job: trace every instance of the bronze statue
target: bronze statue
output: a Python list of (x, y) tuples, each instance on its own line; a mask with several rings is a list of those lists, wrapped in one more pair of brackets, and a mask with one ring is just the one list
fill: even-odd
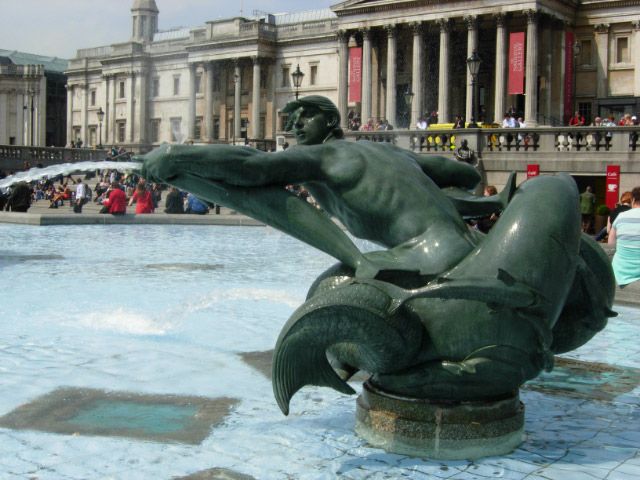
[[(292, 396), (306, 384), (328, 386), (345, 393), (355, 392), (345, 381), (357, 370), (369, 371), (371, 388), (392, 396), (454, 402), (502, 398), (553, 365), (553, 354), (579, 347), (604, 327), (611, 312), (615, 286), (609, 262), (599, 246), (581, 233), (577, 188), (569, 176), (537, 177), (515, 189), (513, 174), (501, 195), (479, 198), (468, 193), (481, 179), (473, 166), (443, 157), (423, 156), (386, 144), (343, 141), (339, 114), (334, 104), (324, 97), (308, 96), (286, 105), (298, 146), (270, 154), (250, 148), (225, 145), (197, 146), (165, 145), (145, 155), (142, 175), (187, 190), (206, 200), (233, 208), (275, 227), (337, 258), (340, 262), (316, 279), (304, 304), (296, 310), (283, 329), (274, 351), (273, 388), (280, 408), (287, 415)], [(503, 210), (500, 220), (487, 235), (468, 228), (462, 218), (486, 215)], [(363, 254), (330, 217), (338, 219), (354, 236), (378, 243), (383, 249)], [(303, 184), (323, 210), (319, 210), (283, 189), (285, 184)]]

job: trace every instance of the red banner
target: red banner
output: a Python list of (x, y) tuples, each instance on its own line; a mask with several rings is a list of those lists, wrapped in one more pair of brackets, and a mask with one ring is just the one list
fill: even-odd
[(349, 102), (361, 102), (361, 91), (362, 69), (362, 47), (353, 47), (349, 49), (349, 94), (348, 98)]
[(508, 94), (524, 94), (525, 54), (525, 32), (515, 32), (510, 34), (509, 45), (509, 64), (508, 87)]
[(568, 124), (569, 120), (573, 114), (574, 93), (574, 57), (573, 53), (574, 35), (570, 30), (565, 33), (565, 57), (564, 61), (565, 65), (564, 88), (564, 116), (565, 124)]
[(527, 179), (528, 179), (539, 176), (540, 172), (540, 168), (539, 164), (528, 164), (527, 167)]
[(620, 165), (608, 165), (606, 168), (606, 204), (610, 209), (614, 208), (619, 199), (620, 170)]

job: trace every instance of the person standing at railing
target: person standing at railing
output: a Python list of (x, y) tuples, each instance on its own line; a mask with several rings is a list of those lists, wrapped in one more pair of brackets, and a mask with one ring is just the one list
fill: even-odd
[(569, 126), (584, 126), (585, 124), (585, 119), (583, 115), (581, 115), (577, 110), (574, 115), (570, 118), (569, 122)]
[(608, 240), (609, 245), (615, 246), (616, 250), (613, 258), (612, 265), (617, 283), (622, 288), (631, 283), (640, 280), (640, 187), (635, 187), (631, 193), (631, 209), (621, 213), (617, 216), (612, 225)]

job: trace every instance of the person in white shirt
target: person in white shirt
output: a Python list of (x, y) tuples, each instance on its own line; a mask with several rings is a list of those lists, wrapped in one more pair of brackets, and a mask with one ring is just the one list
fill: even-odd
[(75, 213), (82, 213), (82, 207), (86, 202), (86, 198), (87, 188), (86, 184), (83, 183), (82, 179), (79, 179), (76, 186), (75, 199), (73, 209)]

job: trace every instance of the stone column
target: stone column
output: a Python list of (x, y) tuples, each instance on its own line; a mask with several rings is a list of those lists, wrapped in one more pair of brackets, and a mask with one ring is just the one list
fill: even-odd
[(112, 92), (111, 112), (112, 110), (111, 123), (110, 127), (112, 134), (112, 139), (114, 144), (118, 141), (117, 135), (116, 112), (116, 101), (118, 93), (117, 93), (119, 88), (118, 81), (118, 77), (114, 75), (112, 78), (112, 83), (113, 87)]
[(66, 144), (70, 144), (71, 141), (76, 141), (73, 137), (73, 119), (74, 97), (74, 86), (68, 84), (66, 85), (67, 93), (67, 123)]
[(236, 59), (234, 63), (234, 82), (235, 86), (234, 91), (234, 115), (233, 138), (237, 141), (241, 136), (241, 88), (242, 80), (241, 69), (239, 59)]
[(496, 42), (495, 78), (494, 107), (494, 122), (501, 125), (505, 111), (505, 103), (506, 80), (507, 76), (506, 70), (507, 64), (507, 41), (506, 18), (505, 14), (497, 14), (495, 17), (497, 27)]
[(135, 91), (136, 77), (134, 72), (132, 72), (129, 79), (129, 94), (127, 99), (128, 113), (128, 136), (127, 141), (130, 143), (134, 143), (135, 127), (134, 129), (135, 119)]
[(349, 33), (341, 29), (338, 33), (338, 57), (339, 67), (338, 90), (338, 108), (341, 118), (341, 126), (345, 129), (348, 125), (348, 78), (349, 56), (348, 42), (350, 37)]
[(413, 33), (413, 47), (412, 70), (412, 91), (414, 95), (412, 100), (411, 113), (410, 128), (416, 125), (422, 112), (423, 96), (423, 24), (416, 22), (411, 25)]
[[(468, 30), (467, 35), (467, 54), (466, 58), (469, 58), (473, 53), (473, 52), (478, 50), (478, 20), (476, 15), (466, 16), (465, 20)], [(469, 122), (472, 118), (473, 106), (473, 94), (472, 77), (467, 67), (466, 70), (466, 94), (465, 121)], [(478, 117), (473, 119), (478, 122)], [(480, 113), (476, 112), (476, 116)]]
[(8, 124), (7, 97), (7, 93), (1, 90), (0, 95), (0, 144), (4, 145), (8, 144)]
[(397, 108), (396, 101), (396, 92), (397, 88), (396, 83), (396, 52), (397, 48), (396, 35), (396, 25), (387, 25), (385, 28), (387, 35), (387, 54), (386, 77), (386, 118), (392, 126), (396, 127), (396, 112)]
[(634, 75), (634, 97), (640, 97), (640, 64), (638, 64), (638, 52), (640, 52), (640, 19), (632, 22), (633, 29), (632, 40), (631, 52), (636, 52), (635, 55), (636, 57)]
[(607, 80), (608, 72), (609, 34), (610, 24), (600, 24), (595, 26), (595, 38), (597, 53), (596, 58), (597, 78), (596, 76), (597, 86), (597, 97), (602, 98), (608, 96), (608, 87)]
[(204, 98), (205, 104), (204, 124), (205, 132), (205, 139), (208, 143), (213, 141), (213, 98), (212, 98), (214, 78), (214, 64), (212, 61), (205, 63), (205, 67), (206, 77)]
[(537, 124), (537, 89), (538, 67), (538, 28), (539, 13), (534, 10), (529, 10), (525, 12), (527, 19), (526, 59), (525, 82), (525, 121), (528, 127), (535, 127)]
[(188, 96), (189, 94), (188, 102), (187, 125), (187, 136), (189, 140), (194, 140), (195, 132), (196, 101), (196, 65), (193, 63), (189, 65), (189, 83)]
[(261, 67), (260, 63), (261, 59), (256, 56), (252, 58), (253, 62), (253, 72), (252, 95), (252, 107), (251, 130), (251, 137), (255, 139), (259, 138), (260, 132), (260, 85)]
[(439, 21), (440, 33), (439, 71), (438, 111), (438, 119), (439, 123), (447, 123), (450, 117), (449, 110), (449, 47), (450, 23), (446, 18)]
[(372, 59), (371, 30), (367, 28), (362, 31), (363, 35), (363, 47), (362, 70), (362, 95), (361, 116), (361, 120), (364, 125), (371, 117), (372, 97)]
[(111, 116), (110, 107), (109, 93), (110, 89), (110, 76), (104, 76), (103, 78), (105, 87), (104, 91), (105, 95), (104, 100), (104, 113), (105, 111), (104, 120), (102, 126), (102, 132), (103, 146), (109, 142), (109, 128), (108, 128)]
[[(88, 99), (89, 91), (88, 84), (85, 84), (81, 87), (83, 91), (82, 98), (82, 106), (81, 113), (82, 125), (82, 129), (81, 136), (84, 147), (89, 147), (88, 121)], [(131, 94), (131, 99), (133, 96)]]
[(16, 100), (16, 145), (26, 145), (24, 139), (24, 121), (25, 117), (24, 100), (24, 94), (17, 90), (15, 96)]
[(147, 93), (148, 77), (148, 73), (144, 68), (139, 74), (139, 94), (136, 101), (138, 109), (138, 140), (141, 145), (147, 143), (147, 134), (148, 128), (147, 113), (148, 97)]

